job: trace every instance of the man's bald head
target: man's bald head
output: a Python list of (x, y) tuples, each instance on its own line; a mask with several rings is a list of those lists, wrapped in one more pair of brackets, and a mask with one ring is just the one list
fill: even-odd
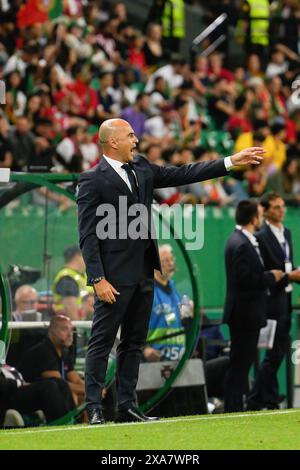
[(59, 349), (67, 347), (67, 348), (71, 346), (73, 342), (73, 326), (71, 320), (67, 316), (63, 315), (57, 315), (51, 319), (48, 331), (48, 336), (50, 340), (51, 340), (55, 347)]
[(103, 122), (100, 127), (99, 130), (99, 139), (100, 143), (104, 146), (108, 144), (111, 137), (115, 137), (117, 131), (124, 127), (126, 127), (130, 124), (126, 121), (122, 119), (116, 118), (114, 119), (109, 119)]
[(122, 119), (117, 118), (107, 120), (102, 123), (99, 129), (99, 141), (103, 148), (103, 151), (106, 156), (125, 163), (133, 159), (134, 150), (138, 141), (138, 140), (130, 124), (126, 121)]
[(57, 315), (53, 317), (52, 318), (50, 322), (49, 329), (50, 332), (56, 331), (55, 332), (63, 326), (61, 325), (72, 325), (70, 318), (64, 315)]

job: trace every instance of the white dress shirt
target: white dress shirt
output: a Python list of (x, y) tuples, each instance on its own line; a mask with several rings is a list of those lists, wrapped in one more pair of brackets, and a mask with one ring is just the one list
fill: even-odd
[[(266, 224), (267, 224), (279, 243), (284, 255), (285, 259), (285, 273), (287, 273), (291, 272), (293, 268), (292, 264), (290, 260), (290, 248), (289, 244), (285, 238), (284, 233), (284, 226), (282, 225), (278, 227), (272, 224), (266, 220)], [(291, 292), (293, 289), (291, 282), (284, 288), (287, 293)]]
[(276, 238), (282, 249), (285, 253), (285, 260), (289, 260), (290, 256), (290, 248), (288, 243), (286, 239), (285, 240), (284, 230), (284, 226), (282, 225), (279, 227), (276, 226), (267, 221), (266, 222), (266, 223), (269, 227)]
[(247, 230), (243, 228), (239, 225), (236, 225), (236, 229), (241, 230), (243, 234), (247, 237), (250, 242), (255, 249), (262, 265), (264, 265), (263, 259), (259, 248), (259, 244), (256, 238), (252, 233)]
[[(132, 190), (131, 185), (129, 180), (128, 175), (125, 169), (121, 167), (124, 165), (124, 162), (121, 162), (117, 160), (110, 158), (105, 155), (103, 155), (103, 156), (110, 165), (114, 169), (127, 185), (129, 188), (131, 192)], [(133, 173), (135, 176), (137, 182), (137, 180), (134, 170)], [(137, 184), (138, 186), (138, 181)]]
[(227, 171), (230, 171), (233, 167), (234, 165), (233, 164), (230, 156), (224, 158), (224, 164)]

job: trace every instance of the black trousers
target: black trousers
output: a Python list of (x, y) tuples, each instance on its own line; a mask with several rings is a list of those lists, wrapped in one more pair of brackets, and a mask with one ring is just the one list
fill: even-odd
[(277, 409), (279, 406), (279, 390), (277, 378), (277, 373), (280, 366), (289, 349), (290, 343), (290, 337), (289, 332), (291, 323), (290, 318), (287, 314), (286, 318), (278, 319), (273, 348), (267, 351), (258, 371), (253, 388), (249, 395), (249, 401), (254, 409), (266, 408), (273, 409)]
[(222, 356), (207, 360), (204, 365), (205, 370), (206, 384), (208, 397), (217, 397), (223, 400), (224, 396), (224, 382), (229, 365), (230, 361), (229, 356)]
[(108, 358), (114, 343), (119, 328), (121, 325), (121, 335), (120, 342), (117, 348), (117, 399), (119, 408), (124, 408), (136, 403), (136, 386), (138, 378), (139, 367), (142, 355), (142, 349), (146, 340), (153, 299), (153, 278), (148, 278), (133, 286), (113, 286), (120, 292), (114, 304), (108, 304), (97, 299), (95, 303), (95, 311), (93, 321), (91, 337), (89, 342), (86, 360), (85, 379), (87, 408), (101, 408), (101, 391), (104, 387)]
[(231, 341), (230, 360), (225, 379), (225, 396), (224, 411), (228, 413), (233, 412), (238, 412), (243, 411), (243, 395), (248, 393), (248, 376), (251, 366), (254, 362), (255, 359), (259, 334), (259, 329), (250, 331), (238, 329), (230, 326), (230, 335)]
[(17, 389), (11, 394), (8, 396), (1, 396), (0, 413), (0, 420), (1, 426), (6, 410), (9, 409), (15, 409), (22, 414), (30, 414), (38, 410), (42, 410), (44, 412), (47, 422), (50, 422), (63, 416), (73, 409), (75, 408), (75, 406), (69, 386), (63, 379), (55, 378), (48, 379), (43, 379), (37, 382), (22, 386)]

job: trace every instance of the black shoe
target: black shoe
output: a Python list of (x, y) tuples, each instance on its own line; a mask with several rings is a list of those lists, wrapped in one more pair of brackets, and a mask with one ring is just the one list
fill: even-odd
[(254, 400), (248, 400), (246, 407), (246, 411), (261, 411), (264, 407), (264, 405), (263, 404), (258, 402)]
[(149, 417), (143, 414), (139, 409), (135, 407), (132, 407), (125, 410), (119, 410), (117, 414), (116, 421), (120, 423), (125, 422), (147, 422), (156, 421), (160, 419), (157, 417)]
[(264, 405), (263, 410), (276, 410), (280, 409), (280, 408), (279, 404), (273, 403), (268, 403)]
[(255, 401), (251, 400), (249, 400), (247, 404), (247, 411), (258, 411), (273, 410), (280, 409), (280, 408), (279, 404), (271, 403), (259, 403)]
[(88, 421), (90, 425), (96, 425), (105, 424), (105, 420), (103, 416), (102, 411), (98, 408), (87, 409), (88, 419)]

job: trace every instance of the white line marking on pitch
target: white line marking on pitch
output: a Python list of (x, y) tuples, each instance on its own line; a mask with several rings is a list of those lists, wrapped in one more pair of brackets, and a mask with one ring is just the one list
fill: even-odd
[(300, 412), (300, 409), (293, 409), (295, 410), (275, 411), (263, 412), (255, 413), (229, 414), (220, 416), (214, 415), (207, 416), (203, 417), (198, 417), (186, 419), (187, 418), (179, 418), (164, 420), (154, 421), (150, 422), (118, 423), (114, 423), (103, 425), (84, 426), (78, 425), (74, 425), (70, 427), (58, 427), (47, 429), (37, 428), (39, 429), (24, 430), (20, 431), (12, 430), (8, 431), (0, 432), (0, 436), (4, 436), (7, 435), (11, 436), (31, 434), (49, 433), (65, 431), (96, 430), (102, 429), (104, 430), (110, 427), (130, 426), (162, 424), (169, 423), (198, 421), (230, 419), (250, 417), (270, 416), (277, 415), (291, 414)]

